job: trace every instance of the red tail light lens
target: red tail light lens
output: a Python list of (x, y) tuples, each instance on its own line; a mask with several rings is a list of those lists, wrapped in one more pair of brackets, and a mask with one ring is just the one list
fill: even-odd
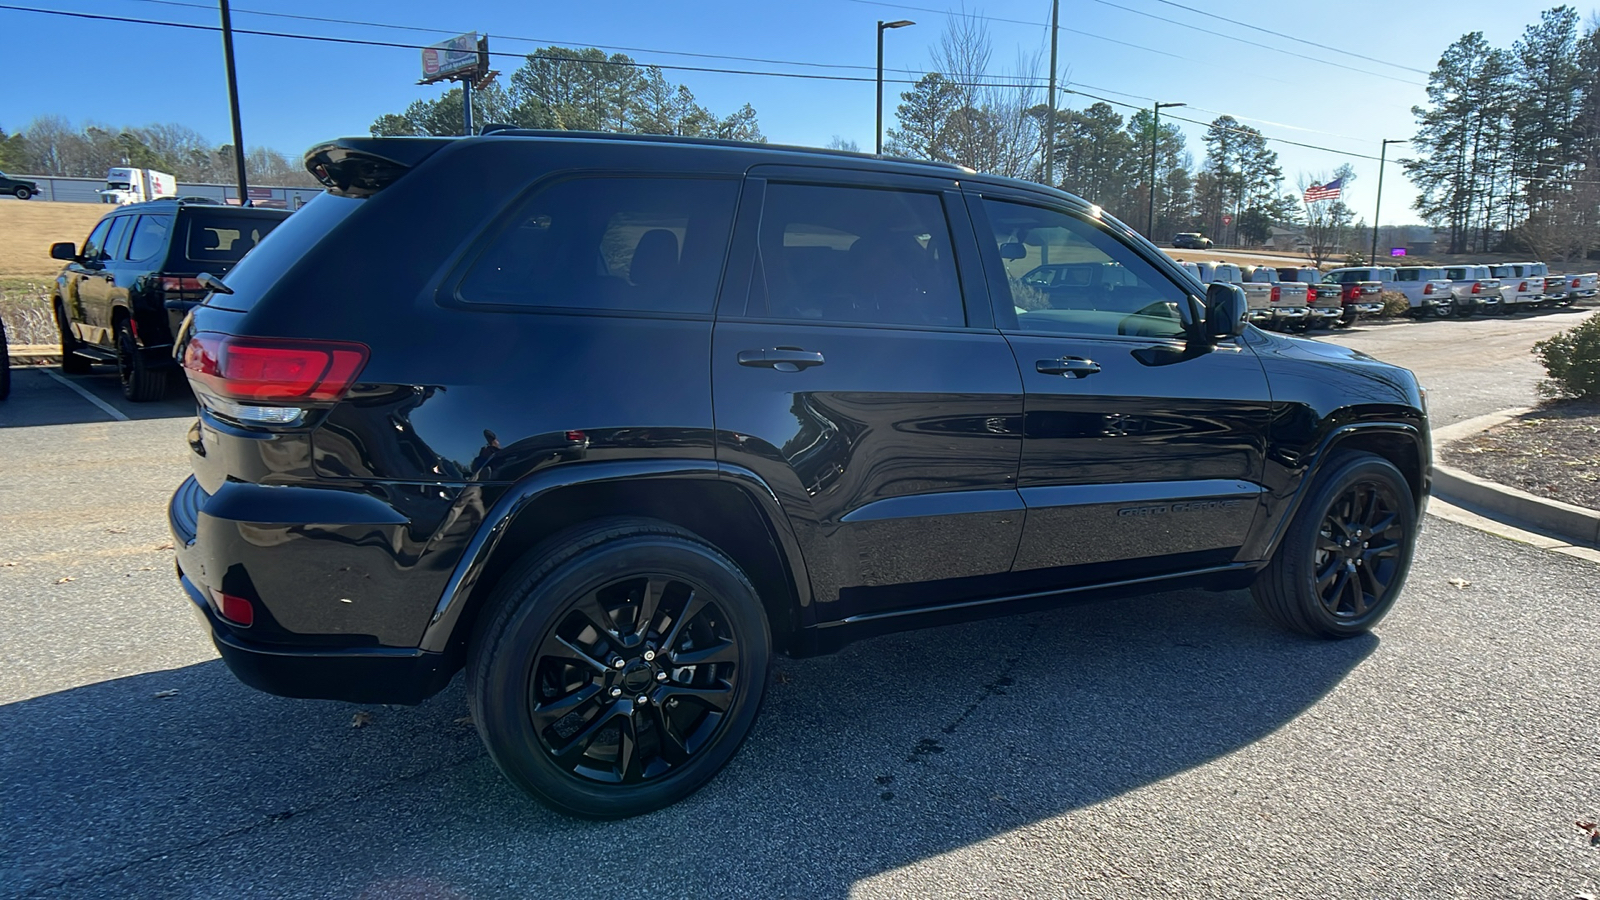
[(1424, 295), (1430, 295), (1434, 293), (1434, 285), (1430, 283), (1425, 285)]
[(1306, 300), (1308, 304), (1314, 302), (1316, 295), (1316, 290), (1314, 286), (1308, 286), (1306, 294)]
[(355, 381), (369, 358), (369, 349), (360, 343), (243, 337), (206, 333), (194, 334), (185, 349), (183, 364), (190, 379), (218, 396), (245, 402), (327, 402), (339, 399)]
[(224, 619), (239, 626), (248, 627), (253, 624), (253, 606), (249, 600), (244, 598), (226, 594), (219, 591), (212, 591), (213, 597), (216, 602), (219, 612)]
[(196, 278), (173, 276), (162, 276), (160, 280), (161, 289), (165, 292), (198, 292), (205, 290)]
[(1528, 291), (1528, 285), (1526, 281), (1520, 283), (1518, 290), (1520, 292), (1524, 292)]
[(1471, 289), (1471, 293), (1475, 295), (1481, 293), (1481, 283), (1475, 282)]
[(1570, 284), (1570, 287), (1575, 288), (1579, 287), (1579, 279), (1573, 279)]
[(1271, 289), (1271, 293), (1270, 302), (1279, 302), (1281, 294), (1281, 288), (1277, 285), (1273, 285)]

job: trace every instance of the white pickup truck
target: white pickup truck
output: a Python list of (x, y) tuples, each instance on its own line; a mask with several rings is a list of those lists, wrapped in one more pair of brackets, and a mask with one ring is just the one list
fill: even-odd
[(1459, 317), (1468, 317), (1476, 313), (1493, 314), (1503, 310), (1501, 282), (1493, 274), (1491, 267), (1483, 265), (1467, 265), (1463, 266), (1447, 266), (1442, 268), (1443, 276), (1451, 282), (1451, 291), (1455, 306), (1455, 314)]
[(1501, 282), (1502, 306), (1508, 311), (1532, 309), (1544, 301), (1544, 279), (1547, 272), (1541, 270), (1544, 264), (1526, 263), (1492, 264), (1491, 271)]
[(1248, 322), (1262, 326), (1270, 325), (1272, 321), (1271, 296), (1272, 290), (1270, 285), (1250, 284), (1244, 282), (1241, 270), (1237, 265), (1223, 262), (1185, 262), (1179, 264), (1195, 275), (1204, 284), (1223, 282), (1238, 284), (1244, 289), (1248, 303)]
[(1547, 300), (1559, 306), (1568, 306), (1578, 300), (1594, 298), (1600, 291), (1600, 274), (1592, 273), (1575, 274), (1547, 275), (1545, 279), (1545, 295)]
[(1312, 285), (1296, 282), (1286, 282), (1281, 279), (1277, 269), (1267, 265), (1243, 267), (1241, 271), (1247, 291), (1251, 285), (1268, 284), (1272, 286), (1269, 303), (1272, 315), (1269, 325), (1274, 329), (1288, 331), (1306, 331), (1310, 321), (1309, 301), (1314, 298), (1314, 290)]
[(1398, 291), (1406, 296), (1411, 306), (1412, 315), (1448, 318), (1454, 313), (1455, 307), (1450, 280), (1445, 277), (1443, 267), (1406, 266), (1390, 269), (1394, 278), (1383, 282), (1384, 289)]
[(1307, 328), (1312, 329), (1329, 328), (1344, 316), (1343, 290), (1341, 285), (1323, 283), (1321, 279), (1322, 274), (1319, 269), (1308, 267), (1279, 267), (1277, 271), (1282, 283), (1305, 283), (1309, 289), (1308, 298), (1308, 315)]

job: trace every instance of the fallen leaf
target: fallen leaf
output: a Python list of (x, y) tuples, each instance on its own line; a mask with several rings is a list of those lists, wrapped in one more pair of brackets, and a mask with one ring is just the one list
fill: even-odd
[(56, 581), (55, 584), (59, 585), (75, 581), (75, 576), (64, 576)]
[(364, 711), (358, 711), (353, 716), (350, 725), (351, 728), (361, 728), (370, 724), (374, 721), (374, 717), (370, 712)]
[(1473, 583), (1465, 579), (1459, 578), (1449, 579), (1448, 583), (1460, 589), (1463, 589)]
[(166, 690), (158, 691), (153, 696), (157, 699), (163, 699), (172, 697), (177, 695), (179, 691), (175, 689), (168, 689)]
[(453, 720), (454, 724), (464, 726), (471, 726), (475, 724), (474, 720), (471, 714), (457, 718)]
[(1575, 823), (1579, 829), (1585, 831), (1590, 837), (1591, 844), (1600, 844), (1600, 823), (1580, 820)]

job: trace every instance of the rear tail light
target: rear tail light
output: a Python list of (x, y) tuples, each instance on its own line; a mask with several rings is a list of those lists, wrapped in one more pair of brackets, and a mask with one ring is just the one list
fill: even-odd
[(1281, 289), (1278, 285), (1272, 285), (1271, 292), (1270, 301), (1275, 303), (1280, 301)]
[(1520, 292), (1526, 292), (1529, 290), (1527, 282), (1525, 281), (1520, 283), (1518, 290)]
[(213, 333), (199, 333), (191, 337), (184, 349), (183, 366), (200, 402), (212, 411), (250, 424), (297, 425), (304, 415), (303, 405), (328, 404), (341, 399), (361, 372), (370, 354), (367, 346), (358, 343), (230, 336)]
[(160, 285), (162, 291), (171, 293), (188, 292), (200, 292), (204, 290), (200, 282), (195, 278), (179, 276), (161, 276)]
[(1434, 285), (1430, 283), (1425, 285), (1424, 295), (1432, 295), (1434, 292)]
[(1575, 288), (1579, 287), (1579, 279), (1573, 279), (1570, 284), (1570, 287)]
[(253, 623), (253, 605), (248, 599), (223, 593), (219, 591), (211, 591), (220, 615), (229, 622), (243, 627), (250, 627)]
[(1475, 282), (1471, 289), (1471, 293), (1475, 295), (1480, 293), (1482, 287), (1481, 282)]
[(1316, 294), (1316, 290), (1314, 286), (1308, 286), (1306, 296), (1306, 302), (1309, 304), (1315, 301)]

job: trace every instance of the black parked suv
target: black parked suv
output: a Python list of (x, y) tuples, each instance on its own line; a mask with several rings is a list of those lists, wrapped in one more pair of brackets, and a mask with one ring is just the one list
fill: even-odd
[(8, 194), (22, 200), (28, 200), (40, 193), (38, 184), (32, 181), (14, 178), (0, 171), (0, 193)]
[[(501, 131), (469, 139), (351, 138), (313, 148), (306, 165), (329, 188), (260, 244), (186, 322), (178, 347), (200, 410), (188, 437), (194, 471), (170, 501), (181, 583), (230, 668), (246, 683), (285, 696), (415, 704), (465, 669), (473, 719), (498, 766), (518, 785), (558, 810), (586, 817), (630, 816), (678, 800), (707, 782), (734, 754), (760, 706), (772, 653), (820, 654), (867, 635), (1096, 597), (1195, 587), (1252, 590), (1267, 617), (1296, 632), (1334, 638), (1363, 634), (1390, 609), (1408, 570), (1431, 473), (1424, 397), (1411, 373), (1339, 347), (1264, 333), (1244, 324), (1245, 298), (1235, 285), (1203, 285), (1122, 224), (1061, 191), (936, 164), (693, 139)], [(1074, 264), (1046, 293), (1022, 281), (1047, 260)]]
[(120, 207), (100, 220), (81, 246), (63, 242), (52, 245), (52, 257), (68, 262), (56, 279), (53, 303), (61, 341), (63, 370), (69, 373), (86, 373), (94, 362), (115, 363), (119, 369), (124, 396), (133, 401), (158, 400), (166, 390), (169, 373), (176, 370), (172, 338), (184, 316), (205, 294), (200, 275), (222, 276), (290, 213), (282, 210), (229, 207), (172, 200), (158, 200)]

